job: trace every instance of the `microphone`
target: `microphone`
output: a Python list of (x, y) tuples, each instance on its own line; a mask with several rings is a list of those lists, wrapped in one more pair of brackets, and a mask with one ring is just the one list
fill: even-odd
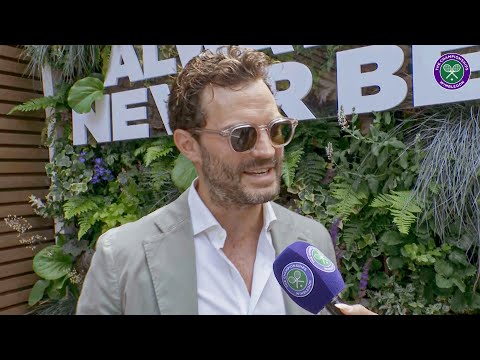
[(335, 315), (345, 315), (333, 304), (342, 303), (336, 296), (346, 287), (341, 274), (332, 261), (331, 261), (317, 248), (304, 241), (298, 241), (286, 247), (275, 260), (273, 264), (273, 270), (276, 278), (280, 285), (293, 301), (306, 310), (314, 314), (318, 314), (324, 307), (330, 312)]

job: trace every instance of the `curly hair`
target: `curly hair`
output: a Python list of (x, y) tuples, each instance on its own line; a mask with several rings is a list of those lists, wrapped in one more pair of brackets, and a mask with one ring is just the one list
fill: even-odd
[(269, 56), (262, 52), (236, 46), (228, 46), (224, 52), (225, 47), (219, 48), (216, 53), (207, 50), (191, 60), (187, 64), (178, 75), (172, 87), (168, 103), (169, 124), (172, 131), (179, 129), (187, 130), (193, 128), (205, 126), (206, 122), (205, 115), (201, 108), (201, 94), (206, 87), (212, 85), (231, 88), (257, 80), (261, 79), (270, 87), (267, 81), (268, 67), (274, 62)]

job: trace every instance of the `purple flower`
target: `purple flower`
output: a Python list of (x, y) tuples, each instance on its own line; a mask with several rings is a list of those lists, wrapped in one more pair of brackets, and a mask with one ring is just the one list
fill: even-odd
[(360, 281), (359, 286), (359, 290), (358, 294), (359, 298), (363, 298), (365, 296), (368, 283), (369, 276), (369, 271), (373, 258), (374, 257), (370, 257), (366, 262), (363, 267)]
[(105, 167), (105, 163), (102, 158), (95, 158), (94, 163), (94, 169), (93, 167), (94, 175), (91, 181), (94, 184), (98, 183), (103, 180), (106, 181), (111, 181), (115, 178), (110, 170)]
[(82, 151), (79, 155), (79, 160), (81, 163), (85, 163), (86, 160), (85, 157), (87, 153), (86, 151)]

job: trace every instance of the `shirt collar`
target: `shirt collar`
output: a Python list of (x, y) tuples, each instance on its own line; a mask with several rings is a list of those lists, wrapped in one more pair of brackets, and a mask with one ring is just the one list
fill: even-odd
[[(195, 187), (198, 180), (198, 176), (192, 183), (188, 191), (188, 202), (191, 214), (193, 233), (194, 237), (203, 232), (207, 231), (212, 228), (218, 227), (219, 229), (224, 230), (200, 197)], [(277, 218), (270, 202), (268, 202), (263, 204), (263, 214), (264, 222), (262, 230), (266, 232), (270, 231), (272, 223), (277, 220)], [(222, 245), (219, 247), (223, 247), (223, 243)]]

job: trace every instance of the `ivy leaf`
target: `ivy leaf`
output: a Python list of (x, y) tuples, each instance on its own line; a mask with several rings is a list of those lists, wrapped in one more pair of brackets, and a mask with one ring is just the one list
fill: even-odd
[(375, 248), (372, 248), (370, 252), (372, 257), (378, 257), (381, 253), (382, 252)]
[(387, 265), (390, 270), (396, 270), (402, 268), (404, 264), (404, 260), (400, 257), (388, 257), (386, 263), (387, 261)]
[(33, 306), (34, 305), (42, 299), (46, 288), (50, 285), (50, 281), (48, 280), (38, 280), (33, 287), (29, 295), (28, 302), (29, 306)]
[(174, 184), (180, 191), (184, 191), (190, 186), (192, 182), (197, 176), (196, 170), (192, 162), (182, 154), (180, 154), (175, 161), (173, 169), (171, 173), (171, 177)]
[(70, 270), (72, 266), (73, 260), (71, 256), (64, 254), (61, 247), (57, 245), (53, 245), (45, 248), (35, 255), (33, 262), (33, 269), (38, 276), (47, 280), (54, 280), (58, 279), (67, 274)]
[(437, 273), (435, 278), (437, 286), (444, 289), (451, 288), (453, 284), (453, 283), (452, 279), (448, 279)]
[(93, 77), (87, 77), (77, 81), (71, 88), (68, 95), (68, 103), (71, 108), (76, 112), (80, 114), (87, 113), (91, 111), (92, 104), (97, 100), (101, 99), (105, 91), (103, 82), (98, 79)]

